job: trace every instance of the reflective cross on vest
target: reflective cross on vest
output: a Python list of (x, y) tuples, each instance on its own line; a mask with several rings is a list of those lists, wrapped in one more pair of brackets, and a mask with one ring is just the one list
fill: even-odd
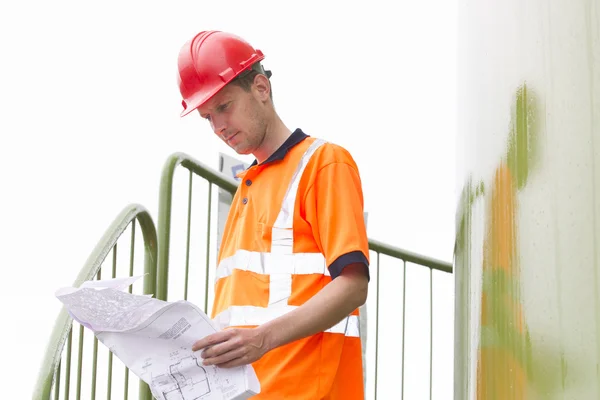
[[(267, 307), (261, 307), (252, 305), (230, 306), (215, 317), (215, 321), (221, 329), (233, 326), (259, 326), (297, 308), (288, 304), (288, 300), (292, 294), (292, 276), (303, 274), (321, 274), (330, 277), (325, 258), (322, 253), (293, 253), (293, 223), (294, 209), (299, 182), (306, 166), (314, 153), (325, 141), (318, 139), (304, 153), (285, 194), (281, 209), (272, 229), (271, 252), (256, 252), (238, 249), (234, 255), (222, 260), (216, 270), (216, 280), (230, 276), (235, 268), (269, 276), (269, 298)], [(338, 333), (353, 337), (359, 337), (359, 321), (357, 315), (350, 315), (324, 332)]]

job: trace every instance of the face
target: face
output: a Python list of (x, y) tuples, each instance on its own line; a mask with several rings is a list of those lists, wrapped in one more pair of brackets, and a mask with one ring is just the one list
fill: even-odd
[(267, 127), (267, 110), (260, 85), (255, 83), (249, 92), (236, 85), (227, 85), (209, 101), (198, 109), (201, 116), (209, 122), (215, 134), (239, 154), (252, 154), (259, 148), (265, 139)]

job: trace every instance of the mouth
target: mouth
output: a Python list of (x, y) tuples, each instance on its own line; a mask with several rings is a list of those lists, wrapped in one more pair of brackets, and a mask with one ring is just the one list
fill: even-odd
[(225, 141), (229, 143), (230, 141), (236, 137), (239, 133), (239, 131), (234, 134), (225, 139)]

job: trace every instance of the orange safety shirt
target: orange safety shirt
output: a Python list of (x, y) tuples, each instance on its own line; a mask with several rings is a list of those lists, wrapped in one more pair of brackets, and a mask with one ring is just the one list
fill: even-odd
[[(258, 326), (300, 306), (338, 276), (346, 265), (359, 262), (369, 265), (369, 251), (363, 212), (363, 196), (358, 169), (349, 152), (342, 147), (308, 136), (298, 128), (269, 159), (260, 164), (255, 163), (238, 175), (242, 180), (233, 200), (224, 231), (216, 271), (215, 298), (212, 317), (221, 328)], [(339, 323), (324, 332), (293, 342), (270, 351), (253, 365), (261, 385), (261, 393), (252, 399), (351, 400), (364, 398), (358, 309)]]

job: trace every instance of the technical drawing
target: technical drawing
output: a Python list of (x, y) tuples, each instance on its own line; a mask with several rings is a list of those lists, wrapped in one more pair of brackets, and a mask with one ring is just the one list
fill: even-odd
[(196, 400), (205, 396), (211, 392), (206, 369), (202, 367), (199, 361), (196, 357), (191, 356), (181, 359), (178, 363), (169, 365), (169, 373), (160, 375), (152, 379), (152, 389), (153, 393), (162, 393), (164, 400)]

